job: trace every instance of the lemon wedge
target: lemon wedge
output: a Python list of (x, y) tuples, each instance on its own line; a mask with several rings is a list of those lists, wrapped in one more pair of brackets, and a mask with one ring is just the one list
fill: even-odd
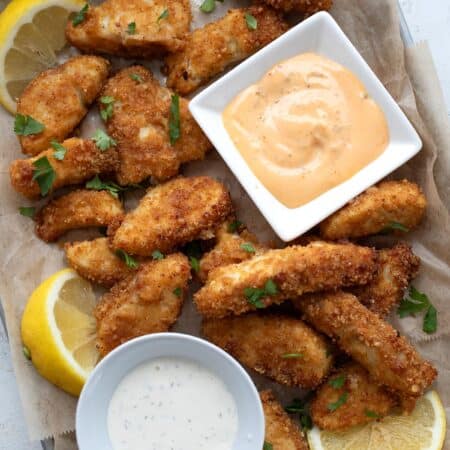
[(85, 2), (84, 0), (12, 0), (0, 15), (0, 103), (13, 114), (16, 109), (16, 100), (30, 81), (43, 71), (57, 64), (57, 53), (66, 46), (65, 27), (70, 14), (81, 9)]
[(378, 450), (382, 449), (397, 450), (441, 450), (443, 447), (446, 429), (446, 420), (445, 411), (438, 395), (435, 391), (430, 391), (420, 399), (411, 415), (390, 415), (379, 421), (375, 421), (362, 426), (355, 427), (345, 432), (328, 432), (315, 427), (308, 432), (308, 440), (311, 450)]
[(56, 273), (42, 283), (32, 294), (29, 299), (22, 318), (21, 330), (24, 347), (24, 353), (29, 357), (40, 374), (54, 384), (73, 395), (79, 395), (87, 377), (99, 359), (99, 355), (95, 346), (96, 330), (96, 324), (92, 313), (95, 305), (95, 298), (91, 285), (85, 280), (81, 278), (71, 269), (66, 269)]

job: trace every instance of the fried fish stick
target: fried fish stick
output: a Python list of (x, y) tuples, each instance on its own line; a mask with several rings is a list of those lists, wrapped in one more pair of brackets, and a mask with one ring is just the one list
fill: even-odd
[(419, 186), (406, 180), (400, 181), (385, 181), (370, 188), (341, 209), (322, 222), (320, 226), (320, 232), (322, 237), (329, 240), (336, 240), (346, 238), (358, 238), (379, 233), (394, 226), (401, 226), (408, 230), (415, 228), (420, 222), (424, 214), (426, 206), (426, 200)]
[(271, 445), (273, 450), (308, 450), (308, 445), (306, 440), (299, 427), (292, 420), (284, 410), (280, 403), (276, 400), (273, 394), (270, 390), (260, 392), (260, 396), (263, 408), (265, 419), (265, 442)]
[(18, 136), (24, 153), (31, 155), (35, 155), (49, 148), (52, 140), (62, 142), (74, 129), (86, 114), (90, 105), (98, 95), (107, 77), (110, 64), (106, 59), (94, 56), (77, 56), (70, 59), (65, 63), (55, 68), (44, 71), (33, 80), (24, 90), (17, 103), (17, 114), (30, 116), (45, 126), (42, 132), (26, 136)]
[(308, 16), (322, 10), (326, 11), (330, 9), (333, 3), (333, 0), (263, 0), (263, 2), (272, 7), (278, 10), (285, 12), (289, 12), (294, 11), (303, 14), (304, 16)]
[(126, 57), (153, 57), (178, 50), (184, 46), (184, 37), (189, 31), (191, 16), (190, 2), (186, 0), (154, 0), (150, 2), (145, 0), (108, 0), (97, 6), (90, 5), (82, 22), (76, 25), (69, 21), (66, 30), (66, 37), (71, 44), (88, 53), (104, 53)]
[(161, 260), (141, 263), (137, 271), (113, 286), (109, 292), (104, 295), (96, 307), (94, 312), (97, 323), (97, 346), (102, 357), (119, 345), (135, 337), (153, 333), (167, 331), (176, 321), (180, 313), (190, 276), (190, 264), (184, 255), (177, 253), (168, 256)]
[(391, 248), (378, 250), (379, 269), (377, 274), (373, 281), (365, 286), (353, 288), (350, 290), (358, 299), (362, 303), (369, 309), (382, 317), (387, 316), (403, 297), (404, 291), (412, 280), (417, 274), (420, 264), (420, 260), (412, 251), (410, 246), (405, 243), (400, 243)]
[[(315, 396), (311, 404), (311, 416), (314, 423), (321, 429), (332, 431), (342, 431), (354, 426), (364, 424), (387, 415), (397, 404), (397, 399), (382, 386), (372, 379), (367, 371), (357, 363), (349, 363), (336, 371), (336, 373), (316, 391)], [(339, 399), (346, 399), (338, 408), (334, 409), (332, 404), (338, 404)], [(343, 384), (339, 388), (341, 380)]]
[[(246, 58), (278, 37), (288, 29), (288, 25), (281, 19), (279, 15), (269, 8), (264, 6), (254, 6), (247, 8), (230, 10), (226, 16), (201, 28), (194, 30), (187, 38), (184, 49), (167, 57), (165, 63), (165, 71), (167, 75), (167, 86), (184, 95), (188, 94), (209, 81), (215, 76), (223, 71), (229, 66)], [(246, 14), (252, 15), (257, 21), (256, 29), (250, 29), (246, 22)]]
[(80, 189), (52, 200), (39, 211), (36, 216), (36, 232), (39, 237), (45, 241), (50, 242), (57, 240), (62, 235), (69, 230), (79, 228), (107, 226), (115, 220), (122, 218), (124, 213), (123, 207), (120, 201), (112, 196), (107, 191), (95, 191)]
[(176, 247), (201, 237), (203, 233), (214, 228), (232, 212), (232, 204), (228, 191), (221, 183), (209, 177), (201, 176), (188, 178), (181, 177), (150, 189), (142, 199), (136, 209), (128, 213), (112, 237), (112, 247), (134, 255), (149, 256), (153, 251), (158, 250), (165, 253)]
[(128, 276), (133, 270), (126, 265), (124, 261), (109, 248), (108, 237), (96, 239), (89, 241), (66, 243), (64, 247), (69, 265), (81, 276), (93, 282), (101, 285), (105, 287), (109, 287)]
[(50, 190), (52, 192), (64, 186), (78, 184), (90, 179), (97, 174), (112, 173), (118, 169), (118, 157), (117, 152), (113, 147), (104, 152), (100, 151), (92, 140), (85, 140), (77, 138), (71, 138), (64, 141), (61, 145), (65, 148), (66, 152), (62, 161), (54, 157), (55, 151), (52, 147), (32, 158), (15, 160), (10, 164), (10, 177), (13, 188), (18, 192), (28, 198), (35, 199), (40, 196), (40, 189), (38, 183), (33, 178), (35, 170), (33, 163), (41, 158), (46, 157), (53, 168), (56, 177)]
[[(376, 253), (374, 249), (348, 244), (332, 244), (319, 241), (305, 246), (292, 246), (276, 250), (270, 250), (247, 261), (215, 269), (210, 275), (206, 284), (193, 297), (199, 312), (206, 317), (220, 318), (230, 315), (238, 315), (254, 309), (282, 303), (286, 299), (295, 297), (304, 293), (321, 291), (346, 286), (367, 284), (377, 271)], [(272, 288), (267, 293), (265, 287), (269, 279), (276, 287), (276, 292)]]
[(317, 387), (329, 373), (333, 362), (328, 341), (300, 320), (282, 315), (260, 315), (254, 313), (236, 317), (232, 317), (220, 319), (207, 319), (203, 321), (202, 332), (209, 340), (231, 354), (242, 363), (259, 373), (268, 377), (284, 385), (311, 388)]
[(228, 230), (230, 223), (226, 221), (220, 228), (217, 233), (217, 241), (215, 247), (201, 258), (200, 263), (200, 269), (197, 275), (201, 281), (205, 283), (210, 273), (218, 267), (238, 263), (244, 261), (264, 252), (267, 248), (258, 242), (256, 236), (244, 229), (240, 234), (231, 232)]
[[(171, 142), (169, 126), (173, 92), (159, 84), (150, 71), (141, 66), (132, 66), (120, 71), (106, 83), (101, 95), (113, 98), (112, 113), (106, 124), (108, 132), (116, 141), (120, 160), (120, 165), (117, 175), (118, 182), (123, 185), (140, 182), (150, 176), (161, 181), (175, 176), (178, 172), (180, 165), (189, 161), (202, 159), (207, 151), (211, 149), (211, 144), (193, 118), (188, 109), (188, 100), (179, 97), (179, 138)], [(112, 105), (105, 105), (100, 102), (99, 106), (101, 110)]]
[(419, 355), (412, 345), (389, 324), (362, 305), (353, 294), (341, 292), (309, 295), (301, 297), (295, 300), (294, 304), (303, 313), (304, 319), (314, 327), (336, 341), (338, 346), (364, 367), (377, 382), (386, 386), (406, 397), (417, 397), (423, 394), (437, 376), (437, 370)]

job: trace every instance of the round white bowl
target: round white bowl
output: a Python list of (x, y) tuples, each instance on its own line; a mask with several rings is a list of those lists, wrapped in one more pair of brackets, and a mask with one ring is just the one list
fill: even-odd
[(179, 357), (191, 360), (210, 370), (223, 380), (236, 403), (238, 414), (238, 430), (231, 450), (261, 450), (264, 443), (264, 417), (260, 398), (255, 386), (247, 373), (236, 360), (215, 345), (196, 337), (178, 333), (157, 333), (134, 339), (118, 347), (104, 358), (96, 367), (89, 377), (82, 391), (78, 402), (76, 414), (76, 432), (77, 442), (80, 450), (112, 450), (107, 427), (107, 416), (110, 399), (121, 380), (135, 367), (149, 360), (161, 357)]

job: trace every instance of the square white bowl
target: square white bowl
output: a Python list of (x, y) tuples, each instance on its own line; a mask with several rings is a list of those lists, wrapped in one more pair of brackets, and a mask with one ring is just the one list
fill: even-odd
[[(190, 101), (189, 108), (193, 116), (276, 233), (283, 241), (289, 241), (301, 235), (347, 203), (353, 198), (389, 174), (414, 156), (422, 147), (421, 139), (403, 112), (332, 17), (327, 12), (320, 12), (300, 23), (226, 74), (208, 87)], [(369, 94), (383, 110), (387, 120), (390, 137), (388, 145), (384, 153), (349, 179), (302, 206), (295, 208), (289, 208), (284, 205), (262, 184), (249, 167), (233, 143), (222, 122), (222, 112), (232, 99), (250, 85), (260, 80), (275, 64), (304, 52), (315, 52), (336, 61), (352, 71), (364, 84)]]

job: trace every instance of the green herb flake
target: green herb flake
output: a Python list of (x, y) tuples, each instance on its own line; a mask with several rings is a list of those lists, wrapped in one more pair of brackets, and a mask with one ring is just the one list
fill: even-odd
[(195, 257), (194, 256), (190, 256), (189, 258), (190, 264), (192, 269), (197, 273), (199, 272), (200, 268), (199, 260)]
[(179, 95), (175, 94), (171, 96), (171, 101), (169, 115), (169, 136), (171, 145), (174, 145), (176, 141), (180, 138), (181, 131), (180, 130), (180, 120), (179, 99)]
[(119, 198), (119, 193), (123, 191), (127, 190), (127, 188), (122, 187), (111, 181), (107, 181), (103, 182), (97, 174), (94, 178), (86, 182), (85, 187), (92, 190), (103, 190), (107, 191), (115, 198)]
[(343, 374), (328, 381), (328, 384), (334, 388), (335, 389), (339, 389), (343, 387), (345, 383), (346, 378), (344, 374)]
[(14, 132), (16, 135), (23, 136), (35, 135), (41, 133), (45, 129), (45, 125), (39, 122), (32, 117), (28, 115), (16, 114), (14, 124)]
[(404, 233), (411, 231), (407, 227), (400, 223), (395, 221), (391, 221), (382, 231), (382, 233), (388, 233), (392, 231), (399, 231), (406, 232)]
[(139, 267), (139, 263), (131, 256), (123, 250), (121, 249), (117, 249), (115, 253), (118, 257), (124, 261), (127, 266), (128, 267), (132, 269), (136, 269)]
[(173, 291), (173, 294), (179, 298), (181, 297), (182, 293), (182, 289), (180, 287), (176, 287)]
[(80, 11), (76, 13), (72, 20), (72, 23), (75, 27), (81, 24), (85, 19), (89, 8), (89, 4), (87, 2)]
[(114, 97), (110, 96), (103, 96), (101, 97), (100, 98), (100, 103), (105, 106), (103, 106), (100, 110), (100, 114), (103, 121), (106, 122), (112, 117), (114, 109), (114, 104), (115, 100)]
[(305, 356), (301, 353), (286, 353), (282, 355), (281, 354), (281, 358), (286, 359), (293, 359), (302, 358)]
[(34, 207), (19, 207), (19, 212), (22, 216), (32, 218), (34, 217), (36, 210), (36, 208)]
[(42, 196), (47, 195), (51, 188), (55, 179), (56, 179), (56, 174), (47, 157), (44, 156), (33, 162), (34, 170), (32, 179), (38, 183)]
[(248, 253), (255, 253), (255, 250), (252, 244), (250, 243), (244, 243), (240, 245), (241, 246), (239, 247)]
[(110, 147), (115, 146), (117, 145), (116, 141), (112, 138), (104, 131), (100, 129), (97, 129), (92, 139), (93, 139), (96, 144), (96, 145), (101, 151), (105, 151), (109, 149)]
[(298, 399), (294, 399), (292, 403), (285, 407), (285, 411), (291, 414), (299, 414), (299, 419), (302, 430), (308, 430), (312, 428), (312, 420), (309, 413), (309, 406), (308, 402)]
[(205, 13), (210, 13), (214, 11), (216, 6), (215, 1), (216, 0), (204, 0), (200, 7), (200, 10)]
[(166, 19), (169, 17), (169, 10), (166, 8), (159, 16), (157, 20), (157, 22), (158, 24), (161, 20)]
[(436, 308), (432, 305), (431, 304), (428, 308), (426, 313), (424, 317), (423, 326), (423, 331), (428, 334), (432, 334), (436, 332), (437, 328), (437, 312)]
[(264, 289), (252, 287), (248, 287), (244, 289), (244, 294), (248, 302), (249, 303), (256, 308), (259, 309), (265, 308), (266, 306), (262, 300), (265, 296), (266, 297), (274, 295), (278, 292), (276, 284), (273, 280), (269, 279), (265, 284)]
[(29, 349), (25, 346), (24, 345), (22, 349), (23, 353), (23, 354), (26, 359), (31, 361), (31, 353)]
[(253, 31), (257, 29), (257, 20), (254, 16), (249, 13), (245, 13), (244, 18), (245, 16), (245, 19), (248, 29)]
[(51, 144), (51, 147), (55, 150), (53, 154), (53, 157), (58, 160), (60, 161), (64, 160), (65, 155), (67, 151), (67, 149), (62, 145), (55, 140), (52, 140), (50, 144)]
[(142, 77), (139, 74), (135, 73), (131, 73), (129, 76), (132, 80), (138, 82), (138, 83), (142, 83), (143, 81)]
[(271, 279), (269, 279), (265, 284), (264, 288), (266, 295), (271, 296), (275, 295), (278, 293), (278, 289), (276, 283)]
[(370, 418), (377, 419), (381, 418), (381, 415), (380, 415), (374, 411), (367, 409), (366, 408), (364, 412), (366, 416)]
[(160, 250), (155, 250), (152, 254), (152, 258), (155, 260), (160, 260), (164, 259), (164, 254), (159, 251)]
[(272, 444), (266, 441), (264, 441), (263, 448), (263, 450), (273, 450), (274, 448)]
[(241, 221), (237, 220), (236, 220), (232, 222), (228, 225), (228, 232), (233, 233), (237, 232), (239, 229), (243, 224)]
[(337, 410), (339, 408), (346, 403), (348, 396), (348, 392), (343, 392), (345, 393), (341, 394), (336, 402), (329, 403), (327, 407), (329, 411), (333, 412)]
[(127, 33), (130, 35), (134, 35), (136, 32), (136, 24), (135, 22), (131, 22), (130, 24), (129, 22), (127, 29)]

